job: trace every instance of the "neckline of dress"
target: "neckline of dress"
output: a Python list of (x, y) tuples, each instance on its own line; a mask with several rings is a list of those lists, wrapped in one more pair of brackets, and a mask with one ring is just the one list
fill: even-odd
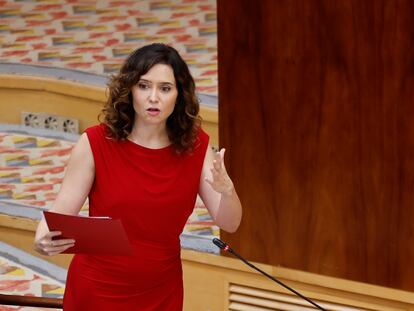
[(138, 148), (145, 151), (157, 152), (171, 149), (172, 145), (171, 143), (168, 145), (164, 147), (158, 148), (152, 148), (141, 145), (133, 141), (128, 138), (126, 138), (125, 141), (129, 144)]

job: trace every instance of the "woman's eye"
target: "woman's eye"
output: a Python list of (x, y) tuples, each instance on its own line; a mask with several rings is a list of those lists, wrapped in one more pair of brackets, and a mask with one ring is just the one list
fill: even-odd
[(169, 92), (171, 89), (171, 87), (169, 86), (162, 86), (161, 89), (162, 92)]
[(144, 90), (149, 88), (149, 85), (144, 83), (138, 83), (138, 87), (139, 89), (143, 89)]

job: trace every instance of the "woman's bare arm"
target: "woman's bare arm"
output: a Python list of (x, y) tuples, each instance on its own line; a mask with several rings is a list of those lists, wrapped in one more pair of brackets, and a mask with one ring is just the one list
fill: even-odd
[[(74, 215), (78, 214), (88, 195), (93, 183), (95, 175), (95, 169), (93, 156), (87, 135), (83, 133), (72, 151), (61, 188), (53, 205), (51, 211), (58, 213), (65, 214)], [(61, 233), (56, 231), (50, 232), (44, 219), (42, 219), (38, 225), (35, 237), (35, 250), (44, 255), (54, 255), (62, 252), (68, 248), (73, 246), (75, 241), (70, 239), (52, 240), (52, 238), (60, 235)]]
[(199, 193), (201, 198), (212, 216), (215, 223), (222, 229), (228, 232), (235, 232), (239, 226), (241, 221), (242, 211), (241, 203), (234, 187), (233, 183), (227, 173), (224, 163), (224, 149), (214, 154), (210, 147), (208, 147), (204, 161), (200, 182), (200, 186)]

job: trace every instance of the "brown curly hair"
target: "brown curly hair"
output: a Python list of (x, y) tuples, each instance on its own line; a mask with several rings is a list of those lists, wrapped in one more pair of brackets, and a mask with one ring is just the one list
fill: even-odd
[(170, 65), (173, 70), (178, 92), (176, 104), (172, 113), (167, 120), (167, 133), (175, 151), (179, 154), (192, 151), (195, 146), (198, 132), (200, 127), (201, 121), (199, 114), (199, 102), (195, 93), (195, 83), (193, 78), (190, 73), (187, 65), (175, 49), (164, 44), (158, 43), (154, 43), (140, 48), (131, 53), (125, 61), (118, 74), (111, 77), (108, 84), (109, 96), (100, 116), (104, 118), (102, 122), (108, 126), (108, 136), (116, 140), (125, 140), (131, 132), (134, 123), (135, 113), (133, 106), (131, 90), (134, 85), (137, 84), (141, 76), (145, 74), (156, 64), (163, 64)]

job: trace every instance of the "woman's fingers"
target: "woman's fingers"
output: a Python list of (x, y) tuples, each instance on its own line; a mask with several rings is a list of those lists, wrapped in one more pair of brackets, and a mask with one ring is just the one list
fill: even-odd
[(223, 147), (220, 151), (215, 153), (213, 162), (213, 166), (215, 169), (220, 171), (221, 170), (224, 168), (224, 156), (225, 150)]
[(74, 246), (76, 244), (72, 243), (69, 243), (71, 244), (66, 244), (57, 246), (53, 246), (46, 249), (44, 250), (49, 254), (57, 254), (62, 252), (69, 248)]
[(75, 240), (73, 239), (56, 239), (54, 240), (53, 238), (61, 235), (61, 231), (50, 231), (41, 239), (36, 243), (36, 247), (39, 252), (45, 255), (53, 255), (58, 254), (64, 251), (69, 248), (74, 246)]
[(216, 191), (220, 193), (229, 193), (233, 187), (233, 185), (226, 171), (224, 163), (224, 159), (225, 149), (223, 148), (214, 154), (213, 162), (213, 166), (210, 170), (212, 175), (212, 179), (205, 178), (205, 181)]
[(50, 231), (43, 237), (46, 239), (51, 239), (62, 234), (62, 232), (58, 231)]
[(57, 240), (52, 240), (52, 246), (57, 247), (63, 246), (70, 245), (75, 243), (75, 240), (73, 239), (59, 239)]
[(50, 245), (45, 247), (41, 250), (44, 255), (48, 255), (50, 256), (55, 255), (61, 253), (69, 248), (73, 247), (76, 244), (72, 243), (68, 243), (56, 246), (55, 246), (53, 242), (53, 245)]
[(211, 168), (211, 172), (213, 176), (213, 179), (217, 178), (220, 174), (219, 170), (215, 169), (216, 168)]
[(218, 171), (221, 170), (222, 166), (221, 161), (221, 159), (217, 159), (217, 156), (213, 161), (213, 168)]
[(213, 166), (211, 169), (212, 176), (213, 178), (213, 182), (219, 182), (225, 180), (226, 178), (227, 173), (224, 164), (224, 157), (225, 149), (223, 148), (218, 152), (216, 152), (214, 158), (213, 162)]

